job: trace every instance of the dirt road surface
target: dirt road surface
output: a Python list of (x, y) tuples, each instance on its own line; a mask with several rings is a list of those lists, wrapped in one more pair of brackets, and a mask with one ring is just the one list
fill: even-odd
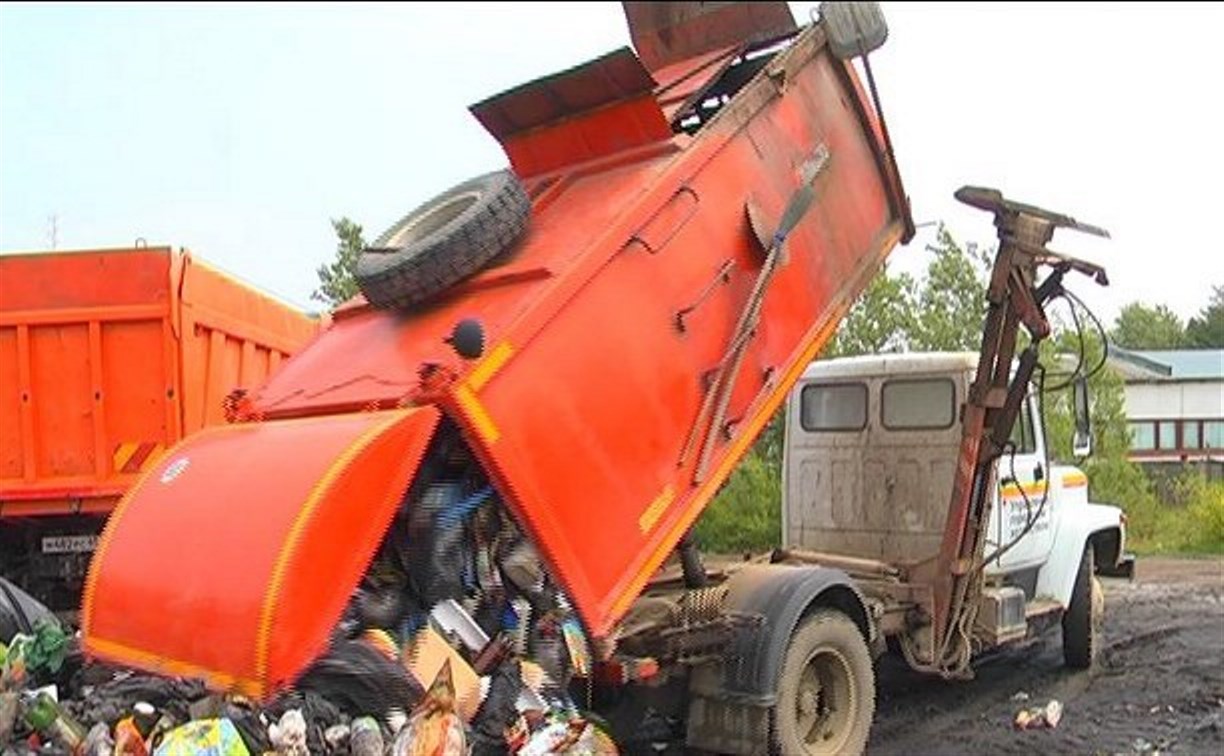
[[(880, 661), (877, 712), (868, 751), (871, 756), (898, 754), (1121, 754), (1144, 753), (1224, 754), (1224, 560), (1139, 559), (1135, 582), (1105, 578), (1106, 609), (1103, 646), (1095, 669), (1076, 672), (1063, 667), (1060, 632), (1057, 627), (1025, 648), (1013, 649), (977, 661), (974, 681), (945, 682), (911, 673), (899, 660), (887, 656)], [(1044, 705), (1052, 698), (1061, 701), (1065, 712), (1056, 730), (1014, 730), (1012, 722), (1019, 709)]]

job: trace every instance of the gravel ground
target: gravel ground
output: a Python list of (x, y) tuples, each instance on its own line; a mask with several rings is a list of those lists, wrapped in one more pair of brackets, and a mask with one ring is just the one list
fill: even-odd
[[(1074, 671), (1063, 668), (1060, 633), (1057, 628), (1025, 646), (982, 658), (975, 665), (976, 678), (968, 682), (945, 682), (912, 673), (897, 659), (888, 656), (880, 661), (877, 712), (868, 751), (873, 756), (889, 754), (1112, 754), (1149, 753), (1224, 754), (1224, 559), (1139, 559), (1135, 582), (1104, 578), (1106, 601), (1103, 649), (1094, 670)], [(1019, 731), (1012, 727), (1013, 717), (1022, 708), (1045, 705), (1051, 698), (1061, 701), (1065, 711), (1057, 729)]]

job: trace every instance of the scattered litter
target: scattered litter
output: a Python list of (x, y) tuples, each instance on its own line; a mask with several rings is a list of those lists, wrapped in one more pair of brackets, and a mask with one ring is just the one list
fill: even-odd
[(1025, 729), (1056, 728), (1061, 720), (1063, 713), (1062, 704), (1056, 700), (1052, 700), (1044, 706), (1026, 709), (1019, 711), (1014, 720), (1014, 726), (1019, 729)]
[(1010, 700), (1014, 702), (1025, 702), (1030, 700), (1030, 696), (1027, 692), (1023, 691), (1019, 691), (1012, 695)]
[(114, 752), (115, 742), (111, 735), (110, 729), (105, 722), (98, 722), (90, 729), (85, 739), (81, 750), (85, 756), (111, 756)]
[(154, 752), (154, 756), (249, 756), (249, 752), (233, 723), (227, 719), (209, 719), (189, 722), (168, 732)]
[[(334, 751), (346, 747), (350, 741), (351, 733), (351, 729), (349, 725), (345, 724), (338, 724), (330, 727), (324, 732), (324, 740), (330, 750)], [(376, 723), (374, 728), (377, 729)]]
[(382, 652), (363, 640), (343, 640), (333, 644), (328, 652), (311, 666), (295, 685), (299, 690), (318, 691), (353, 716), (366, 714), (383, 716), (394, 707), (412, 707), (420, 698), (423, 689), (401, 664), (388, 659)]
[(455, 711), (456, 693), (452, 679), (450, 659), (443, 662), (440, 670), (417, 710), (413, 713), (405, 727), (397, 735), (392, 748), (392, 756), (466, 756), (467, 752), (465, 729), (462, 721)]
[(502, 664), (495, 673), (489, 685), (488, 690), (474, 717), (472, 738), (473, 752), (479, 754), (505, 752), (505, 732), (511, 728), (520, 715), (519, 702), (526, 687), (520, 663), (514, 658)]
[(378, 723), (372, 717), (361, 717), (353, 721), (349, 737), (350, 751), (353, 756), (382, 756), (384, 749), (384, 739)]
[(417, 680), (427, 684), (435, 685), (445, 669), (450, 697), (464, 720), (470, 720), (474, 715), (480, 703), (481, 686), (479, 677), (453, 647), (431, 628), (427, 628), (418, 634), (407, 656), (410, 671)]
[(18, 692), (0, 692), (0, 750), (11, 741), (13, 729), (18, 717)]
[(121, 720), (115, 725), (114, 736), (114, 751), (117, 756), (148, 756), (149, 751), (145, 741), (148, 727), (142, 730), (134, 715)]
[(29, 726), (61, 747), (73, 751), (83, 748), (87, 733), (86, 729), (72, 717), (61, 710), (55, 698), (46, 690), (37, 692), (25, 706), (25, 720)]
[(270, 725), (268, 729), (269, 739), (278, 754), (285, 756), (309, 756), (309, 752), (306, 742), (306, 722), (300, 710), (296, 709), (290, 709), (283, 714), (278, 722)]

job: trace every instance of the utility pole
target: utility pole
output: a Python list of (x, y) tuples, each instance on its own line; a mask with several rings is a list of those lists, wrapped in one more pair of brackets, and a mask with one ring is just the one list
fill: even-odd
[(47, 231), (48, 245), (51, 250), (56, 250), (58, 247), (58, 214), (52, 213), (48, 218), (48, 227)]

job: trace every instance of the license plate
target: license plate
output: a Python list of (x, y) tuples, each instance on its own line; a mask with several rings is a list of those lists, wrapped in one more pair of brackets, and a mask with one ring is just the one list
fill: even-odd
[(94, 552), (98, 539), (98, 535), (74, 535), (72, 536), (48, 536), (42, 538), (41, 547), (42, 553), (81, 553)]

